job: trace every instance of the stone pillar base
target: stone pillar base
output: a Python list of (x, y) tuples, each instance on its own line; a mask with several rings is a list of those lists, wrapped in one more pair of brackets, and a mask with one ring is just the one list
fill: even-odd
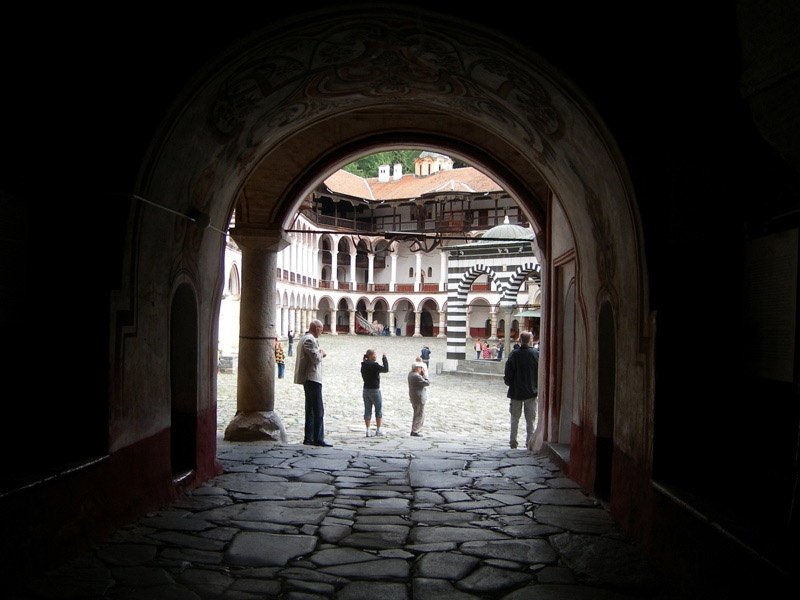
[(446, 333), (440, 333), (435, 337), (440, 338), (445, 338), (447, 337)]
[(415, 333), (411, 336), (414, 337), (421, 337), (423, 336), (419, 333)]
[(266, 441), (278, 443), (287, 443), (286, 431), (278, 414), (274, 411), (258, 411), (254, 412), (245, 412), (236, 414), (224, 431), (224, 439), (228, 441)]

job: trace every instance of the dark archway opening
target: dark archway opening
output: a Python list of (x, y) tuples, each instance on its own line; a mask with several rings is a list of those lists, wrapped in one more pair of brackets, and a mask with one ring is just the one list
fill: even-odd
[(170, 380), (171, 402), (171, 465), (173, 475), (179, 475), (196, 469), (197, 441), (197, 422), (198, 334), (196, 298), (193, 289), (187, 284), (180, 284), (177, 289), (172, 300), (170, 324)]
[(432, 337), (434, 334), (434, 328), (433, 319), (431, 314), (428, 310), (424, 310), (420, 312), (420, 334), (424, 337)]

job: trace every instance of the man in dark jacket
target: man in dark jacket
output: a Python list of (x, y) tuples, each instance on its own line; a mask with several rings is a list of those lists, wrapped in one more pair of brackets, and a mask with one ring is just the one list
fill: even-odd
[(536, 413), (536, 403), (538, 391), (538, 377), (539, 351), (531, 346), (532, 336), (531, 332), (521, 332), (519, 337), (520, 347), (512, 351), (509, 355), (505, 365), (504, 376), (504, 382), (508, 387), (507, 396), (510, 400), (510, 448), (518, 448), (517, 436), (519, 421), (524, 409), (526, 424), (526, 447), (533, 435), (533, 425)]
[(428, 366), (429, 368), (429, 360), (431, 355), (431, 351), (428, 345), (423, 345), (423, 346), (420, 352), (420, 355), (424, 362), (427, 368)]

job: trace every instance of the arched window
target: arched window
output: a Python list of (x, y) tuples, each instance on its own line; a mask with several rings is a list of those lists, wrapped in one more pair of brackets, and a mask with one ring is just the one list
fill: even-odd
[(413, 278), (414, 276), (414, 271), (413, 267), (410, 267), (409, 270), (409, 278)]
[(432, 278), (432, 267), (429, 266), (427, 270), (427, 276), (430, 278)]

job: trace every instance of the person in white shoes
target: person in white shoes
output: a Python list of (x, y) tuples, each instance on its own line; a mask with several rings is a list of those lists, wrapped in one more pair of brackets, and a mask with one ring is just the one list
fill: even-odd
[(362, 396), (364, 404), (364, 418), (366, 429), (366, 437), (370, 437), (370, 424), (374, 408), (376, 427), (375, 436), (381, 437), (385, 434), (381, 431), (382, 415), (382, 393), (380, 387), (380, 374), (389, 372), (388, 360), (385, 352), (382, 356), (382, 364), (377, 362), (377, 355), (375, 350), (369, 348), (364, 355), (361, 365), (361, 374), (363, 381), (363, 389)]

